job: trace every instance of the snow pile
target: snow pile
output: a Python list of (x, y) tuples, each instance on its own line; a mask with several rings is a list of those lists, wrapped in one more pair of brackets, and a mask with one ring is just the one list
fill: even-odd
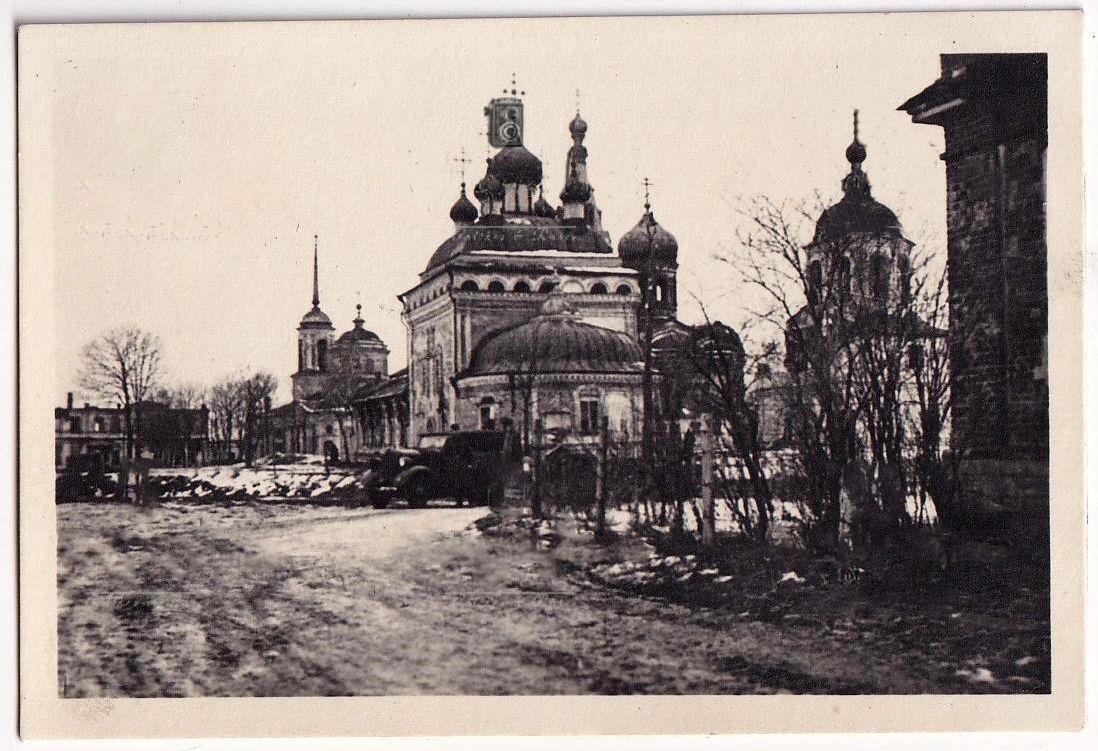
[(355, 474), (347, 471), (324, 472), (323, 468), (305, 463), (291, 465), (263, 466), (250, 468), (239, 465), (205, 467), (194, 470), (161, 470), (154, 473), (151, 482), (159, 498), (167, 500), (201, 499), (212, 502), (226, 500), (277, 500), (306, 499), (310, 501), (345, 500), (356, 497), (358, 487)]

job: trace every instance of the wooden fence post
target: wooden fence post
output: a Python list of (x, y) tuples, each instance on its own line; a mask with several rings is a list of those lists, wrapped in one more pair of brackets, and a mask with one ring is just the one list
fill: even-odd
[(713, 493), (713, 441), (711, 419), (709, 414), (702, 414), (701, 419), (702, 481), (703, 521), (702, 538), (703, 547), (713, 549), (716, 545), (716, 530), (715, 509)]
[(607, 490), (606, 486), (607, 462), (609, 435), (609, 416), (602, 416), (599, 436), (598, 457), (596, 471), (596, 499), (597, 507), (596, 530), (596, 539), (603, 539), (606, 535), (606, 500)]

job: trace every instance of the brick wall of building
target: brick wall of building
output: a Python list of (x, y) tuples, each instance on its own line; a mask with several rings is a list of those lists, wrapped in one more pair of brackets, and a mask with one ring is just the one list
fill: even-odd
[(916, 122), (943, 126), (946, 144), (948, 252), (947, 266), (950, 298), (950, 354), (954, 400), (951, 449), (968, 457), (962, 464), (963, 488), (967, 501), (1047, 514), (1049, 429), (1048, 385), (1045, 366), (1048, 319), (1045, 217), (1045, 152), (1047, 141), (1047, 68), (1044, 55), (942, 55), (942, 78), (903, 105)]

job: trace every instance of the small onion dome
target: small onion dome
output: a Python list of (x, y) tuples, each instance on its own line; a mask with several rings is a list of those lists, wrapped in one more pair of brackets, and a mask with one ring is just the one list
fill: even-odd
[(586, 133), (588, 126), (585, 120), (584, 121), (577, 110), (576, 115), (569, 124), (569, 130), (572, 135), (577, 136), (581, 136)]
[(539, 197), (535, 203), (533, 209), (536, 216), (549, 218), (555, 216), (555, 211), (551, 204), (545, 200), (543, 193)]
[(522, 146), (508, 146), (503, 148), (490, 160), (488, 171), (505, 184), (515, 183), (529, 185), (537, 185), (542, 181), (543, 173), (541, 160)]
[(848, 162), (859, 165), (865, 161), (867, 157), (867, 152), (865, 147), (856, 137), (846, 149), (845, 154)]
[(490, 173), (480, 180), (474, 188), (474, 195), (479, 201), (484, 201), (490, 198), (497, 199), (502, 199), (504, 192), (503, 185), (499, 179), (494, 175)]
[(678, 247), (676, 238), (656, 221), (649, 210), (642, 217), (638, 224), (623, 235), (619, 241), (618, 248), (620, 257), (627, 262), (643, 262), (648, 258), (650, 241), (651, 243), (652, 260), (658, 262), (676, 262)]
[(332, 323), (330, 319), (319, 307), (315, 306), (303, 316), (300, 323), (301, 328), (332, 328)]
[(460, 196), (450, 209), (449, 215), (452, 221), (456, 223), (472, 223), (476, 221), (478, 217), (478, 212), (474, 204), (467, 198), (465, 190), (465, 183), (462, 183)]
[(500, 375), (529, 372), (535, 363), (537, 373), (641, 373), (643, 354), (638, 342), (630, 335), (581, 321), (564, 294), (557, 292), (550, 295), (539, 314), (527, 322), (490, 336), (474, 350), (469, 367), (461, 376)]
[(561, 200), (567, 203), (582, 203), (587, 201), (591, 194), (591, 186), (587, 183), (573, 177), (568, 180), (560, 195)]

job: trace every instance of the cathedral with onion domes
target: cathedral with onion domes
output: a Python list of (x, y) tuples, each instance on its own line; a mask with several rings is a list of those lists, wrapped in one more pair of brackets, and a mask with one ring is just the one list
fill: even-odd
[[(454, 230), (430, 256), (416, 283), (399, 297), (407, 330), (409, 443), (423, 435), (458, 429), (494, 428), (509, 423), (527, 436), (535, 422), (545, 429), (581, 442), (596, 435), (604, 417), (613, 432), (635, 436), (641, 431), (643, 353), (641, 344), (648, 314), (655, 332), (675, 324), (677, 240), (656, 221), (648, 204), (639, 222), (614, 245), (605, 229), (588, 168), (590, 154), (584, 143), (589, 127), (578, 111), (567, 125), (568, 145), (559, 204), (547, 201), (542, 161), (524, 145), (522, 100), (512, 96), (495, 99), (488, 106), (490, 143), (499, 147), (469, 196), (464, 182), (450, 212)], [(643, 305), (644, 289), (651, 289), (651, 306)]]

